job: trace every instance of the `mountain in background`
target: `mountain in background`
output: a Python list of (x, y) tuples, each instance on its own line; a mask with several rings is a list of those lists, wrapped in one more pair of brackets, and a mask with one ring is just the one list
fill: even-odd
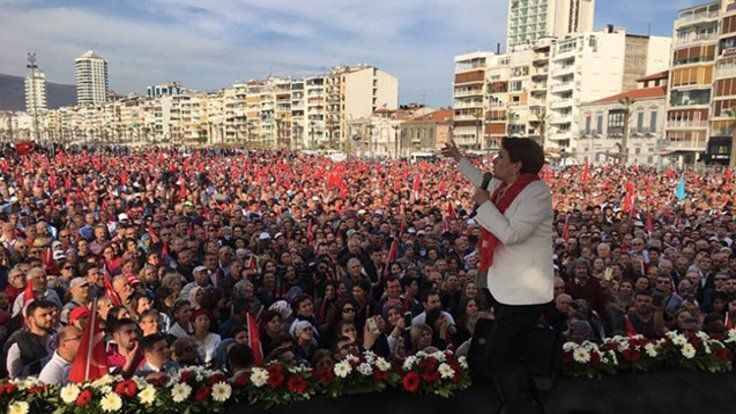
[[(0, 74), (0, 111), (25, 111), (24, 77)], [(76, 104), (76, 87), (73, 85), (60, 84), (47, 82), (47, 101), (49, 109), (55, 109), (64, 106), (71, 106)]]

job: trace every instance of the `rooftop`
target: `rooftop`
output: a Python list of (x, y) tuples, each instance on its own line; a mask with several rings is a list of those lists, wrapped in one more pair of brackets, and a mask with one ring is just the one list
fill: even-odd
[(591, 104), (597, 104), (595, 105), (615, 103), (622, 99), (629, 98), (636, 101), (660, 98), (664, 98), (666, 95), (666, 87), (662, 86), (637, 89), (627, 91), (591, 102)]
[(661, 79), (668, 79), (669, 71), (665, 70), (665, 71), (655, 73), (636, 80), (638, 81), (636, 82), (642, 82)]

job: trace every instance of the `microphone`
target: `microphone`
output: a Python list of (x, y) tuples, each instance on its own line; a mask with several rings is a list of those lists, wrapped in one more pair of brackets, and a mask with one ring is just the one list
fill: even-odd
[[(493, 173), (487, 172), (483, 174), (483, 177), (481, 185), (479, 188), (486, 190), (487, 190), (488, 187), (493, 177)], [(477, 210), (480, 206), (476, 204), (472, 210), (468, 217), (472, 220), (477, 214)]]

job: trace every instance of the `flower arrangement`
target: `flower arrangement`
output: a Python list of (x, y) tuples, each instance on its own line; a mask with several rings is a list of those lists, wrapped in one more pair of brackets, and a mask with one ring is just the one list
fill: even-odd
[(564, 373), (570, 376), (595, 378), (619, 372), (634, 371), (648, 371), (661, 368), (681, 368), (704, 371), (712, 373), (726, 372), (732, 370), (732, 350), (728, 347), (736, 344), (736, 331), (729, 335), (729, 339), (722, 341), (709, 337), (704, 331), (693, 334), (683, 334), (673, 331), (666, 334), (664, 338), (656, 340), (650, 340), (639, 335), (628, 337), (618, 336), (606, 339), (601, 346), (586, 341), (581, 344), (570, 342), (563, 345)]
[(392, 363), (370, 352), (357, 356), (350, 356), (328, 369), (314, 369), (303, 366), (273, 362), (244, 371), (228, 379), (224, 373), (199, 367), (186, 367), (171, 377), (164, 375), (142, 378), (138, 377), (128, 378), (108, 375), (92, 382), (59, 386), (45, 386), (34, 378), (0, 381), (0, 407), (7, 407), (8, 414), (25, 414), (41, 412), (56, 414), (137, 413), (221, 413), (229, 406), (243, 402), (268, 407), (306, 400), (318, 395), (336, 398), (346, 394), (377, 392), (394, 389), (412, 394), (431, 393), (446, 397), (470, 385), (468, 366), (463, 357), (457, 358), (449, 351), (430, 354), (420, 353), (401, 362)]

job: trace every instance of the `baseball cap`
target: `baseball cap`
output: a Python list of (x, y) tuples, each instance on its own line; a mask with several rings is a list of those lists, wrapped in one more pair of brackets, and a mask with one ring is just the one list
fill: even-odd
[(70, 282), (70, 288), (75, 288), (85, 285), (83, 284), (88, 284), (88, 282), (85, 278), (79, 277), (75, 277), (77, 278), (73, 278)]
[(271, 239), (271, 238), (270, 234), (266, 232), (262, 232), (259, 236), (259, 240), (267, 240)]
[(77, 306), (70, 311), (68, 319), (70, 324), (82, 318), (86, 318), (90, 316), (91, 314), (90, 310), (86, 307), (82, 306)]
[(118, 221), (128, 221), (130, 220), (128, 215), (125, 213), (120, 213), (118, 216)]
[(201, 266), (198, 266), (193, 269), (193, 273), (196, 273), (200, 272), (205, 271), (208, 269), (204, 266), (200, 265)]

